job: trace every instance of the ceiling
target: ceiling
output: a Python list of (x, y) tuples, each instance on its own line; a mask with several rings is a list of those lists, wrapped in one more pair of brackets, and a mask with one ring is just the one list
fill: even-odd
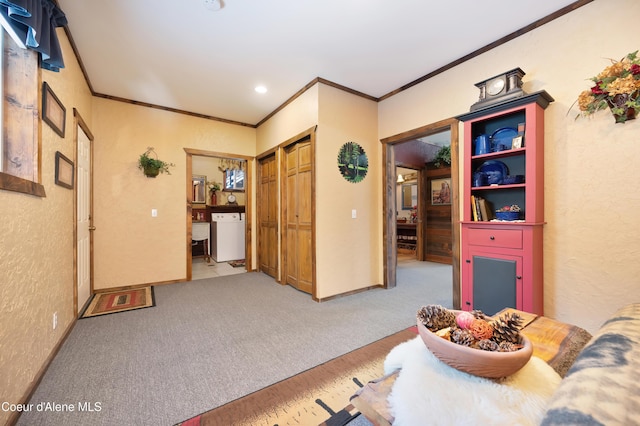
[[(256, 125), (317, 77), (378, 99), (513, 33), (550, 16), (556, 16), (575, 0), (460, 0), (455, 2), (427, 0), (223, 0), (221, 10), (211, 11), (211, 0), (57, 0), (69, 21), (68, 28), (93, 93), (179, 110), (244, 124)], [(269, 90), (261, 95), (253, 90), (261, 84)]]

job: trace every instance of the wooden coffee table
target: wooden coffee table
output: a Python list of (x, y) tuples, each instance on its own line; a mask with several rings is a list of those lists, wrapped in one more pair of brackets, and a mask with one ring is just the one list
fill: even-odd
[[(591, 334), (581, 328), (544, 317), (510, 308), (497, 312), (496, 317), (500, 316), (507, 312), (516, 312), (524, 319), (521, 332), (530, 339), (533, 345), (533, 355), (544, 360), (563, 378), (581, 350), (591, 338)], [(394, 419), (388, 408), (387, 399), (399, 374), (399, 370), (369, 382), (349, 399), (351, 404), (355, 407), (372, 423), (377, 426), (391, 425)]]

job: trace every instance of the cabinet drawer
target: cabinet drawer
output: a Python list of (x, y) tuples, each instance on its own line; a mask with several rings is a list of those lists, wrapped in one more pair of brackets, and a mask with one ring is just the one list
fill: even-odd
[(522, 231), (520, 230), (480, 229), (469, 228), (468, 233), (468, 244), (473, 245), (521, 249), (522, 247)]

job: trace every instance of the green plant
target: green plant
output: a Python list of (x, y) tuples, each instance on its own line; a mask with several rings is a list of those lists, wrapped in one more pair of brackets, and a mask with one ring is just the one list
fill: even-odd
[[(138, 164), (139, 169), (143, 170), (144, 174), (149, 177), (155, 177), (160, 173), (164, 173), (171, 174), (169, 168), (176, 165), (172, 163), (168, 163), (158, 159), (153, 147), (148, 147), (147, 151), (140, 155), (139, 159)], [(150, 156), (151, 154), (156, 156), (154, 158)]]
[[(637, 55), (638, 50), (627, 55), (619, 61), (611, 60), (611, 64), (596, 76), (589, 79), (595, 83), (591, 88), (580, 93), (577, 102), (581, 113), (575, 117), (587, 116), (603, 109), (610, 108), (613, 115), (623, 115), (627, 109), (633, 109), (636, 113), (640, 112), (640, 59)], [(627, 117), (620, 117), (617, 122), (626, 122)]]
[(437, 167), (442, 167), (446, 164), (447, 165), (451, 165), (451, 150), (449, 145), (445, 146), (442, 146), (434, 158), (434, 165)]
[(219, 183), (212, 181), (210, 181), (206, 183), (210, 193), (214, 193), (220, 190), (221, 189), (221, 185)]

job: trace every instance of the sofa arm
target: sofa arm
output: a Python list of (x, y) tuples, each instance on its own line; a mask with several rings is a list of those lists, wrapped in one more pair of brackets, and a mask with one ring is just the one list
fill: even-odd
[(635, 424), (640, 417), (640, 303), (626, 306), (620, 310), (602, 326), (581, 352), (556, 391), (541, 424), (545, 426), (560, 425), (622, 425)]

